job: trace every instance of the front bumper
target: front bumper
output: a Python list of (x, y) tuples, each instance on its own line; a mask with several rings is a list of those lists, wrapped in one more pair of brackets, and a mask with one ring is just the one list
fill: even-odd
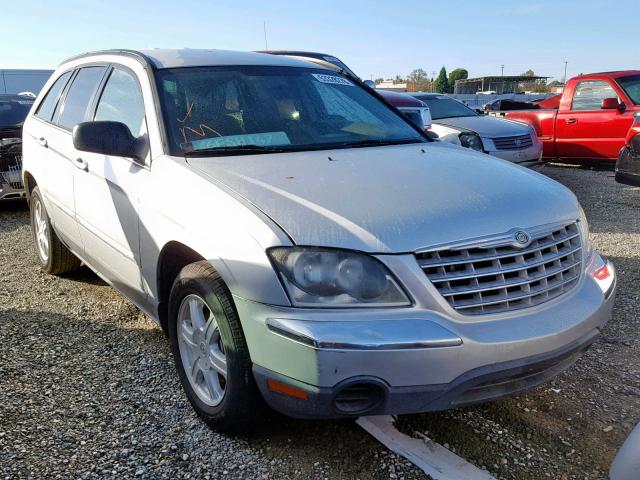
[(533, 145), (527, 148), (518, 150), (496, 150), (491, 139), (482, 138), (487, 154), (524, 166), (530, 167), (541, 163), (543, 147), (542, 143), (538, 141), (534, 142)]
[(0, 171), (0, 201), (6, 200), (17, 199), (22, 199), (26, 198), (25, 188), (21, 186), (17, 188), (13, 186), (4, 180), (3, 174)]
[[(413, 308), (374, 310), (325, 310), (299, 309), (264, 305), (234, 296), (254, 365), (254, 375), (264, 397), (273, 408), (291, 416), (306, 418), (328, 418), (369, 414), (409, 413), (439, 410), (498, 398), (529, 388), (547, 380), (572, 364), (593, 341), (610, 316), (615, 294), (615, 284), (604, 294), (593, 278), (585, 274), (580, 283), (573, 291), (537, 307), (481, 318), (464, 317), (442, 305), (417, 302)], [(417, 268), (414, 281), (407, 281), (406, 286), (414, 299), (434, 297), (421, 269)], [(411, 257), (391, 256), (384, 261), (394, 263), (393, 271), (405, 269), (403, 277), (406, 281), (415, 262)], [(269, 380), (292, 387), (303, 394), (296, 397), (271, 388)], [(366, 396), (372, 401), (358, 404)]]

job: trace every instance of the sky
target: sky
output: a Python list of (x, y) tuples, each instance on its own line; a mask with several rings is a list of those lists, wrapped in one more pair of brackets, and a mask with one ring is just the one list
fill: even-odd
[(448, 71), (460, 67), (468, 69), (470, 77), (500, 74), (504, 64), (504, 75), (517, 75), (531, 68), (537, 74), (559, 79), (564, 76), (564, 61), (568, 62), (567, 75), (638, 67), (640, 48), (635, 30), (625, 19), (640, 19), (640, 0), (593, 1), (589, 0), (522, 1), (496, 0), (417, 1), (383, 2), (340, 0), (307, 1), (263, 0), (218, 1), (214, 0), (0, 0), (0, 68), (55, 68), (63, 59), (81, 52), (112, 48), (214, 48), (238, 50), (265, 49), (264, 22), (268, 48), (319, 51), (337, 56), (363, 78), (388, 78), (408, 75), (413, 69), (422, 68), (430, 75), (445, 66)]

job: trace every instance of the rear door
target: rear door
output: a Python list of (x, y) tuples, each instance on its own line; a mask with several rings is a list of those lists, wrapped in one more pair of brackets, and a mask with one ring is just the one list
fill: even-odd
[[(138, 201), (140, 191), (145, 188), (149, 173), (149, 155), (143, 165), (127, 158), (84, 152), (76, 152), (84, 167), (76, 169), (74, 184), (77, 219), (83, 244), (85, 258), (118, 288), (141, 304), (144, 300), (139, 255), (139, 238)], [(97, 101), (89, 119), (98, 121), (103, 120), (123, 122), (135, 137), (147, 135), (145, 110), (139, 82), (134, 72), (123, 66), (115, 65), (109, 68), (107, 79), (97, 97)]]
[[(33, 120), (29, 122), (29, 128), (24, 133), (25, 137), (24, 146), (26, 155), (29, 148), (28, 157), (34, 159), (33, 171), (39, 184), (49, 216), (58, 234), (73, 250), (78, 251), (81, 245), (75, 219), (75, 211), (73, 193), (73, 168), (70, 160), (61, 153), (66, 139), (67, 133), (55, 124), (54, 118), (64, 98), (64, 94), (76, 72), (71, 70), (62, 74), (53, 84), (37, 108)], [(30, 138), (26, 139), (27, 134)]]
[(625, 137), (631, 125), (633, 118), (631, 111), (607, 110), (601, 109), (602, 100), (609, 98), (618, 98), (621, 102), (623, 97), (617, 86), (607, 79), (578, 81), (573, 91), (570, 104), (561, 106), (556, 118), (556, 149), (558, 157), (571, 158), (579, 158), (599, 160), (606, 159), (615, 159), (623, 145)]

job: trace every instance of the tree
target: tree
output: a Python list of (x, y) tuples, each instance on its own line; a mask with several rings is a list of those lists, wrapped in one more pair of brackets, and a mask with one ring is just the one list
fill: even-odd
[(457, 80), (468, 79), (468, 71), (463, 68), (457, 68), (449, 73), (448, 81), (449, 85), (449, 89), (448, 93), (453, 93), (454, 91), (455, 84)]
[[(520, 91), (525, 92), (534, 92), (540, 93), (548, 91), (547, 90), (546, 80), (533, 80), (524, 82), (519, 85)], [(536, 76), (533, 70), (530, 69), (520, 75), (526, 77), (534, 77)]]
[(444, 65), (441, 69), (437, 78), (435, 81), (435, 90), (440, 93), (447, 93), (449, 90), (449, 85), (447, 75)]
[(407, 89), (410, 91), (423, 91), (426, 89), (429, 82), (427, 73), (423, 69), (419, 68), (413, 70), (408, 76), (406, 80), (407, 84)]
[(376, 84), (382, 83), (385, 80), (382, 78), (376, 78), (375, 81)]
[(395, 82), (393, 83), (405, 83), (405, 79), (400, 75), (396, 75), (393, 81)]

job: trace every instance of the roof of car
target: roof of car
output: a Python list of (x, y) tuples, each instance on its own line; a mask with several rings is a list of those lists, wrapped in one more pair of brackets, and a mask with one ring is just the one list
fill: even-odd
[(427, 97), (436, 98), (446, 96), (446, 94), (439, 93), (425, 92), (411, 92), (409, 93), (411, 96), (418, 97)]
[(130, 50), (106, 50), (86, 53), (67, 59), (64, 63), (81, 58), (109, 55), (133, 56), (151, 63), (154, 67), (160, 69), (164, 68), (237, 65), (309, 67), (309, 63), (294, 59), (289, 57), (250, 52), (210, 49), (152, 49)]
[(260, 53), (267, 53), (277, 55), (290, 55), (313, 56), (334, 56), (325, 53), (297, 50), (261, 50), (255, 52)]
[(580, 75), (573, 78), (586, 79), (600, 77), (618, 78), (633, 75), (640, 75), (640, 70), (620, 70), (622, 71), (617, 71), (599, 72)]
[(377, 93), (383, 97), (393, 105), (397, 107), (421, 107), (425, 105), (421, 101), (406, 93), (386, 90), (380, 89), (376, 89)]
[(29, 96), (14, 94), (0, 94), (0, 101), (18, 101), (22, 103), (28, 102), (29, 103), (33, 103), (35, 99), (35, 98)]

